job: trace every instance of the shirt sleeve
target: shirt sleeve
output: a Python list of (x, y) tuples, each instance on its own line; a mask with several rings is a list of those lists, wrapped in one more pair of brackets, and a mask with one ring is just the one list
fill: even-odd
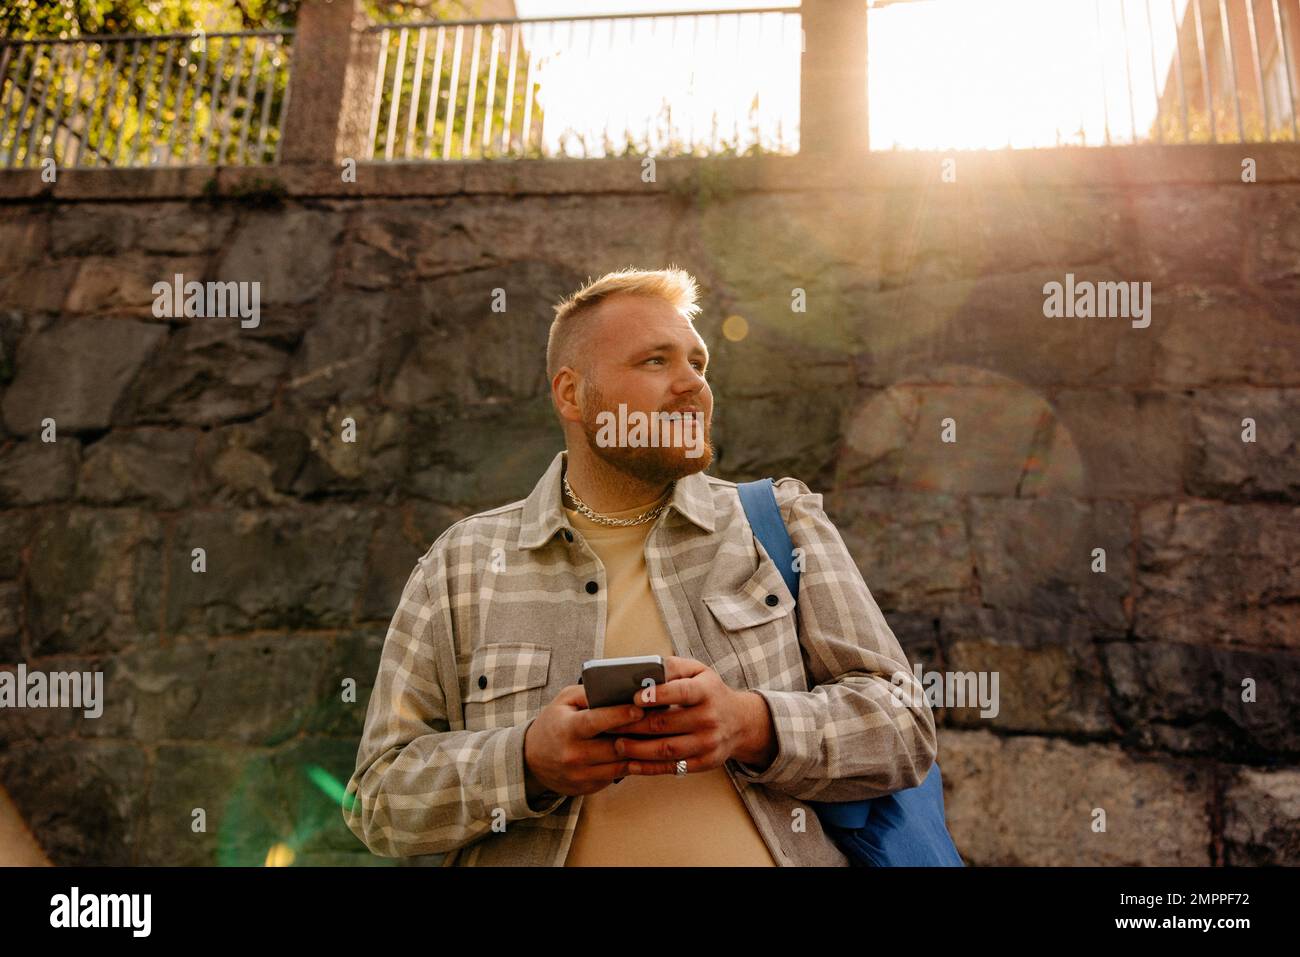
[(447, 694), (460, 695), (455, 673), (439, 678), (438, 653), (445, 650), (454, 670), (453, 624), (445, 570), (445, 554), (441, 538), (410, 574), (387, 633), (359, 747), (356, 768), (344, 791), (343, 814), (348, 827), (374, 854), (387, 858), (454, 851), (491, 833), (494, 822), (545, 816), (567, 799), (562, 794), (535, 809), (527, 802), (523, 755), (524, 737), (533, 718), (514, 726), (475, 731), (450, 730), (447, 712)]
[(841, 536), (822, 508), (822, 497), (794, 478), (775, 483), (776, 493), (796, 554), (802, 561), (797, 610), (799, 639), (810, 680), (808, 693), (754, 688), (769, 703), (778, 750), (771, 764), (760, 772), (738, 761), (731, 762), (740, 777), (804, 801), (841, 802), (868, 799), (921, 784), (938, 754), (934, 715), (901, 647), (872, 596)]

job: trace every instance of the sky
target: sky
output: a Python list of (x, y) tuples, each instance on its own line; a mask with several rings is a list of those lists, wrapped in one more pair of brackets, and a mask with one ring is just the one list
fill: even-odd
[[(1158, 88), (1163, 88), (1172, 56), (1175, 32), (1170, 0), (1151, 0), (1149, 28), (1146, 0), (940, 0), (894, 6), (871, 12), (868, 58), (872, 145), (876, 147), (957, 148), (1054, 146), (1069, 143), (1104, 144), (1108, 127), (1113, 142), (1145, 138), (1154, 119)], [(1180, 19), (1188, 0), (1176, 0)]]
[[(1172, 55), (1175, 16), (1181, 18), (1188, 0), (1142, 0), (931, 0), (885, 7), (870, 12), (868, 67), (872, 148), (985, 148), (1051, 146), (1067, 143), (1125, 142), (1145, 138), (1155, 114), (1156, 90), (1164, 85)], [(744, 17), (682, 21), (674, 38), (667, 20), (616, 24), (611, 41), (610, 23), (529, 27), (528, 44), (545, 58), (544, 85), (548, 145), (552, 147), (566, 128), (598, 139), (602, 127), (644, 133), (647, 119), (667, 97), (684, 138), (706, 140), (715, 107), (723, 134), (747, 128), (755, 94), (759, 97), (760, 138), (772, 149), (779, 129), (788, 147), (797, 147), (799, 38), (798, 19), (788, 17), (783, 39), (777, 14)], [(515, 0), (520, 17), (531, 17), (795, 5), (749, 0)]]

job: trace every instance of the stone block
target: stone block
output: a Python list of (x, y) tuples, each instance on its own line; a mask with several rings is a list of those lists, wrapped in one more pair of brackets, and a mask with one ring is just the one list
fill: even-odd
[(121, 648), (157, 632), (163, 531), (156, 517), (133, 509), (88, 510), (79, 508), (50, 514), (42, 518), (31, 543), (26, 590), (28, 628), (33, 655), (66, 654), (100, 654)]
[(1293, 867), (1300, 863), (1300, 771), (1293, 768), (1271, 770), (1242, 768), (1224, 795), (1224, 851), (1226, 866), (1270, 866)]
[(88, 448), (79, 471), (78, 496), (81, 500), (101, 504), (117, 504), (141, 502), (168, 509), (180, 508), (191, 500), (194, 454), (198, 439), (195, 433), (156, 428), (111, 432)]
[(0, 785), (6, 789), (43, 851), (55, 866), (123, 866), (134, 865), (147, 779), (147, 759), (138, 744), (70, 740), (14, 746), (0, 752)]
[(132, 383), (167, 333), (163, 327), (127, 319), (67, 319), (47, 330), (30, 333), (18, 349), (16, 376), (3, 395), (2, 408), (6, 426), (14, 432), (35, 434), (46, 417), (54, 418), (59, 432), (65, 435), (82, 430), (104, 429), (114, 423), (119, 404), (125, 402)]
[(1081, 497), (1089, 494), (1080, 451), (1073, 434), (1060, 422), (1053, 407), (1038, 393), (983, 370), (956, 370), (957, 384), (943, 385), (905, 380), (884, 391), (866, 393), (846, 414), (840, 430), (843, 446), (836, 470), (838, 484), (876, 484), (959, 495), (990, 495), (1012, 497)]
[[(1127, 631), (1126, 600), (1134, 577), (1131, 560), (1131, 510), (1127, 504), (1109, 501), (1087, 502), (1063, 498), (1040, 499), (973, 498), (970, 503), (971, 542), (982, 602), (987, 606), (1027, 612), (1046, 619), (1065, 618), (1081, 620), (1094, 635), (1122, 636)], [(1094, 571), (1100, 560), (1093, 550), (1104, 549), (1105, 571)]]
[(1138, 580), (1135, 632), (1138, 637), (1182, 644), (1300, 648), (1300, 605), (1293, 557), (1300, 549), (1300, 505), (1229, 505), (1203, 501), (1154, 502), (1139, 511)]
[(342, 216), (337, 212), (293, 206), (284, 210), (258, 210), (246, 212), (236, 227), (225, 253), (220, 258), (211, 279), (222, 281), (255, 281), (260, 283), (260, 304), (299, 303), (314, 299), (324, 292), (330, 282), (336, 251), (336, 243), (342, 229)]
[(882, 489), (847, 489), (826, 495), (825, 508), (881, 607), (936, 616), (938, 609), (958, 602), (973, 589), (974, 569), (966, 527), (957, 499), (942, 494)]
[(245, 418), (268, 409), (290, 360), (286, 351), (249, 334), (255, 330), (242, 328), (238, 318), (199, 319), (175, 332), (141, 375), (133, 396), (133, 417), (142, 423), (211, 425), (232, 419)]
[[(319, 506), (288, 511), (254, 510), (200, 512), (186, 516), (178, 522), (170, 540), (166, 617), (168, 633), (188, 635), (227, 635), (254, 629), (289, 628), (332, 628), (350, 624), (362, 586), (365, 555), (364, 542), (368, 541), (375, 518), (371, 510), (349, 506)], [(205, 549), (206, 572), (193, 572), (192, 549)]]
[(1126, 742), (1142, 748), (1208, 756), (1221, 760), (1258, 762), (1280, 754), (1300, 757), (1300, 662), (1293, 653), (1234, 647), (1210, 647), (1159, 642), (1110, 642), (1100, 648), (1117, 720), (1123, 728)]
[[(1253, 499), (1269, 499), (1300, 503), (1300, 474), (1296, 471), (1297, 438), (1300, 433), (1300, 389), (1251, 389), (1206, 391), (1196, 395), (1192, 407), (1185, 482), (1188, 493), (1196, 496), (1241, 502)], [(1254, 420), (1254, 442), (1243, 442), (1246, 418)]]
[(53, 443), (46, 443), (35, 439), (13, 443), (0, 450), (0, 504), (22, 506), (67, 500), (74, 494), (78, 464), (81, 454), (81, 444), (75, 437), (65, 436)]
[(1188, 762), (1131, 755), (1116, 747), (1026, 736), (1000, 737), (988, 731), (941, 730), (938, 760), (944, 777), (947, 820), (956, 846), (968, 864), (980, 866), (1209, 866), (1211, 835), (1208, 807), (1211, 786), (1205, 771)]

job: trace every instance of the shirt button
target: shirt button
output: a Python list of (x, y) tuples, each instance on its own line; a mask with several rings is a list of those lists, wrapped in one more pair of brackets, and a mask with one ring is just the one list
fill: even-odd
[(774, 594), (770, 594), (766, 596), (765, 601), (768, 606), (774, 607), (779, 604), (779, 598)]
[(487, 679), (486, 675), (481, 675), (478, 680), (478, 687), (482, 689), (486, 688), (487, 684)]
[(563, 531), (563, 535), (566, 541), (571, 543), (574, 539), (572, 532), (567, 529)]
[(588, 594), (595, 594), (598, 590), (598, 584), (594, 581), (587, 581), (585, 588)]

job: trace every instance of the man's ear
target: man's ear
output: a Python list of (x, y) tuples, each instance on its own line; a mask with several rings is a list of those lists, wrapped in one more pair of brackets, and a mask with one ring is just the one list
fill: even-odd
[(582, 419), (582, 411), (579, 402), (580, 384), (578, 375), (572, 368), (565, 366), (557, 372), (551, 383), (553, 401), (561, 420), (580, 423)]

